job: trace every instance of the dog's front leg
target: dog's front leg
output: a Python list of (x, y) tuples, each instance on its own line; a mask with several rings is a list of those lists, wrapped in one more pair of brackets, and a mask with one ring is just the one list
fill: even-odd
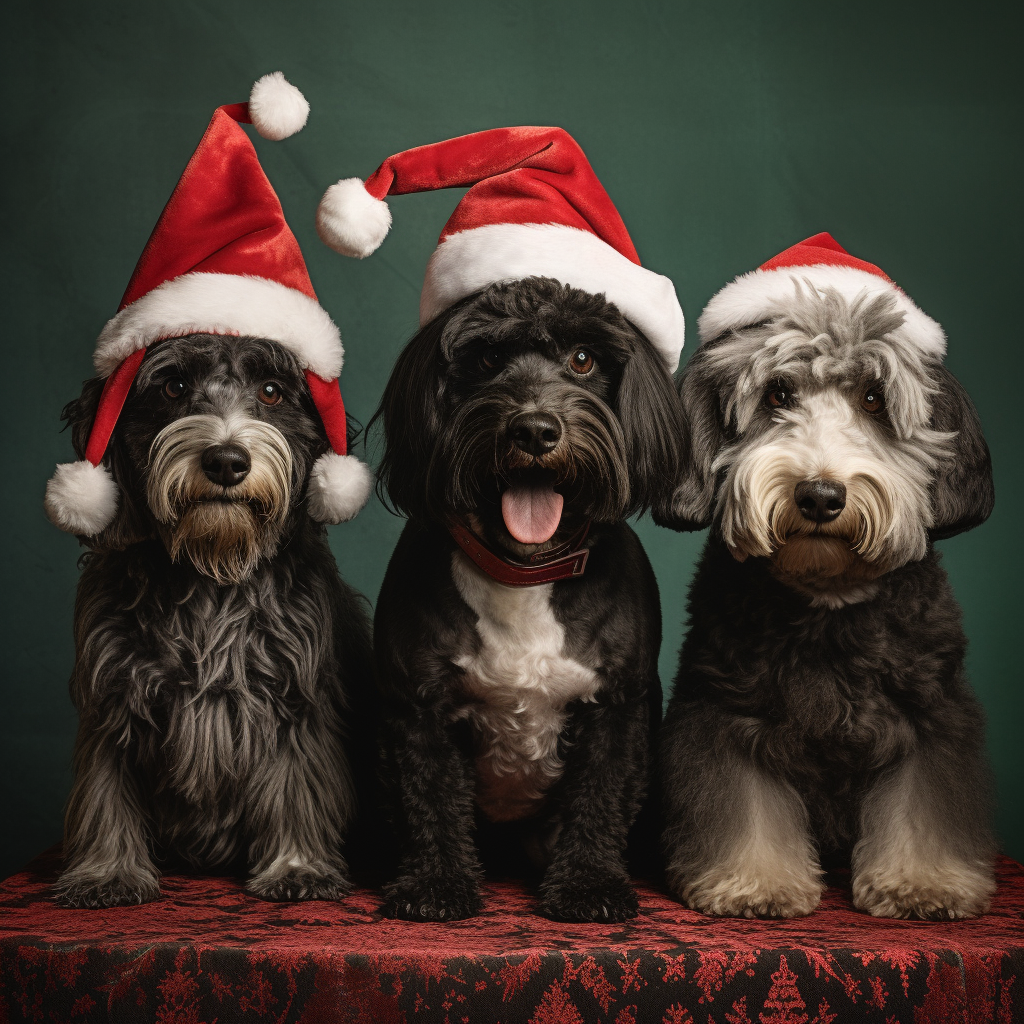
[(709, 915), (749, 917), (792, 917), (810, 914), (819, 903), (822, 890), (821, 871), (809, 833), (806, 809), (798, 793), (783, 779), (770, 773), (749, 755), (732, 732), (741, 723), (713, 708), (681, 705), (672, 709), (662, 734), (662, 782), (666, 824), (664, 840), (667, 882), (672, 891), (690, 908)]
[(393, 785), (394, 812), (401, 845), (399, 875), (385, 888), (382, 912), (385, 916), (420, 921), (443, 921), (465, 918), (480, 912), (480, 885), (481, 870), (473, 838), (473, 815), (474, 787), (471, 766), (454, 742), (447, 717), (438, 708), (408, 708), (409, 713), (391, 716), (386, 729), (386, 749), (389, 772)]
[(993, 842), (987, 824), (987, 775), (977, 755), (965, 755), (954, 737), (942, 751), (936, 741), (915, 751), (898, 766), (884, 775), (866, 794), (861, 809), (861, 835), (852, 855), (854, 906), (878, 917), (937, 919), (956, 919), (980, 915), (987, 910), (995, 887), (993, 871)]
[(64, 842), (66, 865), (56, 884), (56, 902), (65, 907), (96, 908), (148, 902), (159, 896), (159, 876), (148, 851), (145, 819), (135, 779), (126, 760), (126, 752), (117, 742), (118, 726), (102, 730), (96, 722), (83, 722), (79, 732), (75, 755), (76, 776), (66, 811)]
[(295, 724), (281, 730), (275, 750), (250, 780), (246, 823), (250, 834), (249, 862), (253, 874), (246, 886), (248, 893), (267, 901), (341, 900), (351, 889), (347, 865), (341, 851), (344, 827), (350, 818), (354, 803), (349, 768), (341, 746), (340, 729), (331, 711), (318, 707)]
[(621, 921), (637, 916), (638, 898), (629, 881), (625, 860), (627, 834), (637, 814), (646, 783), (650, 712), (646, 697), (624, 704), (580, 703), (574, 711), (571, 740), (567, 746), (565, 768), (556, 796), (557, 808), (553, 854), (540, 888), (539, 910), (546, 916), (563, 921)]

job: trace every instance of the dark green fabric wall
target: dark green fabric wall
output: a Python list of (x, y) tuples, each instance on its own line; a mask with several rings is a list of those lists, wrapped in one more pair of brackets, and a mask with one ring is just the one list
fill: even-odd
[[(216, 105), (244, 99), (255, 76), (282, 69), (313, 104), (306, 131), (286, 142), (256, 145), (306, 255), (321, 301), (340, 325), (348, 353), (342, 388), (353, 416), (368, 421), (399, 348), (415, 328), (422, 270), (457, 196), (449, 193), (393, 199), (394, 228), (380, 252), (364, 262), (345, 260), (320, 246), (313, 229), (313, 211), (324, 188), (339, 177), (369, 174), (385, 155), (412, 146), (498, 125), (562, 125), (578, 139), (622, 214), (646, 266), (673, 277), (691, 329), (684, 359), (693, 351), (696, 316), (717, 288), (791, 243), (827, 229), (854, 253), (879, 264), (948, 330), (950, 363), (976, 401), (994, 454), (998, 499), (989, 524), (942, 545), (971, 637), (970, 672), (989, 714), (989, 747), (999, 786), (998, 826), (1008, 852), (1024, 858), (1020, 555), (1021, 318), (1018, 312), (1021, 166), (1018, 22), (986, 5), (741, 2), (403, 2), (182, 0), (172, 3), (60, 3), (9, 6), (4, 20), (3, 303), (4, 389), (3, 676), (0, 710), (0, 867), (5, 873), (59, 836), (75, 722), (67, 693), (78, 544), (46, 523), (40, 497), (55, 463), (72, 457), (57, 416), (88, 374), (94, 338), (113, 312), (150, 231)], [(703, 537), (673, 535), (644, 520), (639, 529), (661, 581), (665, 621), (662, 678), (670, 682), (680, 641), (685, 589)], [(344, 576), (373, 600), (401, 526), (375, 500), (354, 523), (330, 531)]]

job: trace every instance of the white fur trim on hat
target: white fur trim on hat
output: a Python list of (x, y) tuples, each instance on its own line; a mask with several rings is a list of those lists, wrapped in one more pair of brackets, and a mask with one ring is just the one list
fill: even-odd
[(72, 463), (58, 465), (46, 488), (44, 503), (45, 512), (52, 523), (67, 532), (80, 536), (93, 537), (112, 523), (118, 504), (118, 488), (107, 469), (83, 460)]
[(299, 89), (287, 81), (282, 72), (275, 72), (262, 77), (253, 85), (249, 100), (249, 115), (253, 125), (262, 137), (275, 141), (280, 141), (293, 135), (302, 129), (306, 123), (310, 109), (309, 104)]
[(602, 294), (646, 335), (671, 373), (677, 368), (684, 339), (684, 317), (671, 280), (635, 264), (596, 235), (580, 229), (554, 224), (491, 224), (453, 234), (440, 243), (428, 263), (420, 304), (421, 327), (459, 300), (494, 283), (536, 276), (548, 277), (595, 294)]
[(343, 255), (363, 259), (370, 255), (381, 245), (392, 224), (391, 212), (387, 203), (370, 195), (359, 177), (340, 180), (328, 188), (321, 200), (316, 213), (316, 229), (321, 240), (328, 246)]
[(905, 320), (898, 333), (917, 346), (927, 355), (941, 357), (946, 351), (946, 339), (941, 326), (924, 312), (896, 285), (884, 278), (854, 267), (821, 264), (810, 266), (781, 267), (771, 270), (756, 270), (740, 276), (720, 290), (710, 301), (698, 321), (698, 330), (702, 341), (708, 341), (728, 331), (752, 325), (781, 314), (801, 283), (820, 291), (833, 289), (851, 301), (865, 295), (871, 297), (886, 294), (895, 296), (897, 309), (904, 314)]
[(99, 376), (108, 377), (128, 355), (157, 341), (197, 333), (249, 336), (274, 340), (296, 355), (303, 367), (328, 380), (336, 378), (342, 369), (343, 350), (338, 329), (323, 308), (308, 296), (278, 282), (253, 276), (196, 272), (187, 274), (161, 284), (123, 309), (108, 322), (99, 336), (93, 362)]
[(319, 522), (335, 524), (350, 520), (362, 509), (368, 499), (373, 486), (373, 476), (369, 468), (354, 456), (328, 452), (318, 459), (312, 470), (307, 491), (307, 504), (310, 515)]

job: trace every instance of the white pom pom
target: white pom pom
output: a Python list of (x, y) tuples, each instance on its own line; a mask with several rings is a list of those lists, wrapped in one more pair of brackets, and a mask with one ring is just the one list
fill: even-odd
[(373, 477), (369, 468), (355, 457), (329, 452), (319, 458), (313, 467), (307, 492), (307, 501), (309, 512), (314, 519), (320, 522), (335, 524), (350, 520), (360, 511), (367, 501), (373, 486)]
[(46, 488), (44, 508), (50, 521), (61, 529), (76, 535), (90, 537), (97, 535), (113, 521), (118, 502), (118, 488), (106, 468), (84, 461), (58, 465)]
[(326, 191), (318, 207), (316, 221), (317, 234), (326, 245), (343, 255), (359, 258), (363, 258), (373, 253), (384, 240), (392, 223), (391, 212), (386, 202), (375, 198), (367, 192), (362, 181), (357, 178), (341, 179)]
[(253, 125), (262, 137), (275, 141), (280, 141), (300, 131), (306, 123), (310, 111), (309, 103), (298, 89), (287, 81), (281, 72), (274, 72), (259, 79), (252, 88), (249, 100), (249, 115)]

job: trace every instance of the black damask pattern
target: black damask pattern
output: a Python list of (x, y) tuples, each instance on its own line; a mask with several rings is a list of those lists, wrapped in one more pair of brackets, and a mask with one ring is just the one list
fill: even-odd
[(905, 1024), (1024, 1021), (1024, 869), (1006, 858), (999, 862), (999, 889), (990, 914), (973, 921), (938, 923), (875, 920), (853, 910), (842, 878), (834, 878), (818, 912), (805, 919), (785, 922), (710, 919), (689, 911), (654, 887), (640, 884), (641, 914), (635, 921), (614, 925), (564, 925), (534, 915), (534, 896), (517, 883), (487, 884), (483, 912), (478, 918), (444, 924), (416, 924), (380, 918), (378, 894), (363, 888), (341, 903), (268, 904), (245, 895), (240, 879), (165, 876), (159, 901), (139, 907), (81, 911), (56, 908), (49, 892), (60, 862), (49, 854), (0, 886), (0, 1022), (156, 1021), (160, 1024), (224, 1024), (265, 1022), (411, 1024), (415, 1022), (567, 1024), (844, 1024), (848, 1021)]

